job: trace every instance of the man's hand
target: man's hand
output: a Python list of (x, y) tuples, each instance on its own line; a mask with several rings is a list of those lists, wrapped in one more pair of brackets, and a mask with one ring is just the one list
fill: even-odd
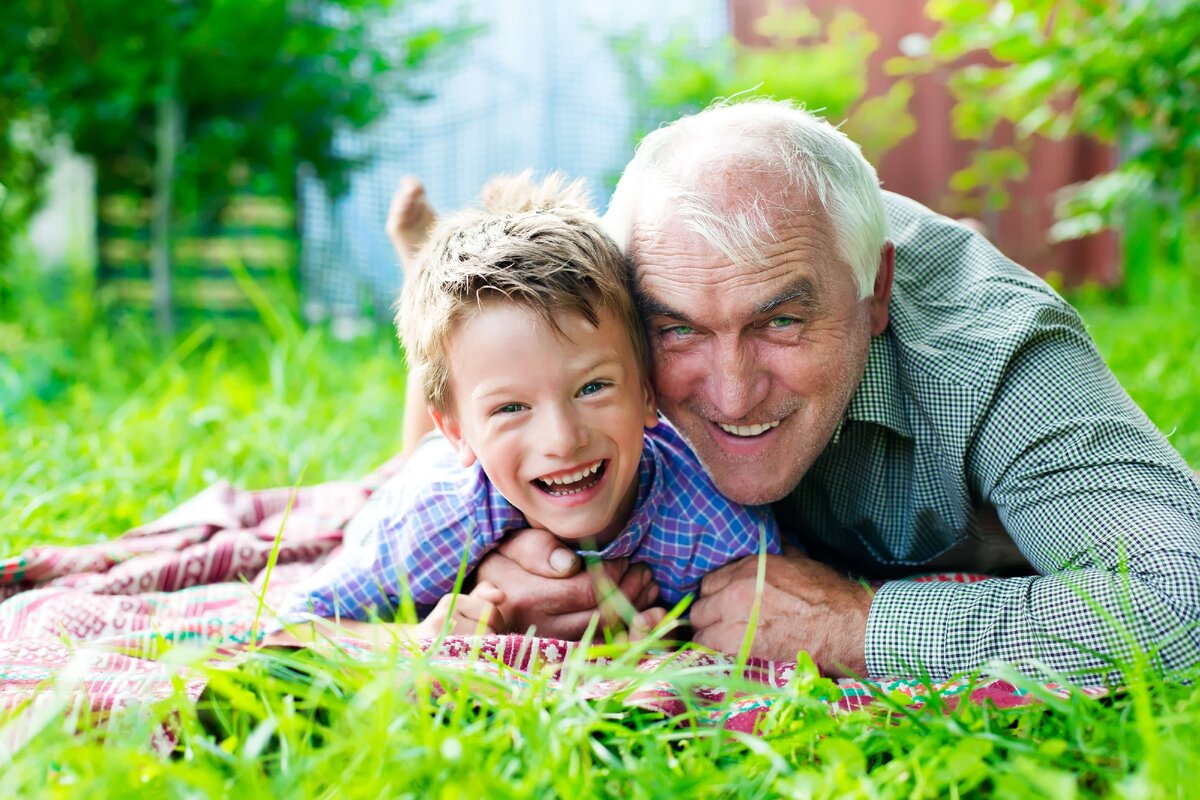
[[(601, 605), (591, 576), (581, 570), (582, 560), (545, 530), (527, 529), (507, 535), (497, 549), (483, 559), (476, 570), (477, 580), (489, 582), (504, 592), (505, 599), (497, 605), (508, 631), (520, 634), (534, 626), (538, 635), (573, 640), (580, 638)], [(602, 568), (609, 581), (641, 612), (657, 599), (659, 591), (646, 564), (629, 564), (627, 558), (602, 561)]]
[[(750, 656), (768, 659), (793, 660), (800, 649), (808, 651), (823, 674), (835, 676), (866, 675), (865, 640), (867, 617), (873, 595), (868, 590), (818, 562), (799, 555), (783, 556), (767, 556), (764, 591)], [(737, 653), (743, 642), (755, 597), (758, 556), (749, 556), (711, 573), (702, 580), (700, 598), (691, 608), (690, 619), (698, 643), (728, 653)]]

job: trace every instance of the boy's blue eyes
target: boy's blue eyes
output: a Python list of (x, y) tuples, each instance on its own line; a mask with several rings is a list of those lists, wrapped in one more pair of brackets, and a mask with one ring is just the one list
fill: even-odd
[[(577, 396), (584, 397), (593, 395), (612, 385), (609, 381), (591, 381), (583, 385), (578, 392)], [(517, 413), (526, 409), (526, 405), (522, 403), (508, 403), (495, 408), (492, 414), (510, 414)]]

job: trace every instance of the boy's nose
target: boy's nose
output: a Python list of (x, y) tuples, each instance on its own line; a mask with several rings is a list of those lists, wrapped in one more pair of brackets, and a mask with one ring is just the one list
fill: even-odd
[(548, 410), (542, 428), (542, 433), (546, 455), (556, 457), (568, 457), (588, 444), (588, 432), (575, 415), (567, 411), (555, 410)]

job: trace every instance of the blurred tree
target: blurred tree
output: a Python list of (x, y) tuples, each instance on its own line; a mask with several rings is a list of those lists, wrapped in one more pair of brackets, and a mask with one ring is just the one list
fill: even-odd
[(1122, 145), (1120, 167), (1062, 192), (1058, 199), (1052, 239), (1080, 238), (1108, 227), (1129, 228), (1150, 225), (1150, 235), (1138, 235), (1137, 261), (1181, 263), (1183, 236), (1200, 211), (1200, 11), (1200, 0), (929, 0), (926, 13), (942, 25), (925, 57), (892, 59), (887, 68), (896, 75), (952, 68), (950, 85), (958, 100), (952, 120), (958, 136), (990, 143), (1003, 123), (1012, 123), (1016, 141), (1014, 147), (981, 147), (974, 162), (955, 177), (955, 188), (964, 191), (986, 188), (993, 206), (1008, 201), (1002, 185), (1027, 173), (1026, 147), (1035, 134), (1057, 139), (1079, 134)]
[(477, 32), (470, 24), (399, 31), (394, 20), (405, 0), (59, 0), (15, 0), (0, 17), (0, 181), (10, 202), (0, 210), (0, 249), (37, 206), (49, 143), (64, 133), (79, 153), (95, 158), (101, 190), (139, 188), (153, 196), (155, 237), (166, 236), (172, 217), (201, 215), (213, 218), (233, 188), (254, 179), (285, 198), (292, 198), (297, 167), (308, 163), (334, 196), (345, 190), (349, 173), (365, 156), (340, 153), (334, 142), (339, 129), (362, 128), (377, 118), (397, 95), (418, 100), (430, 95), (418, 78), (421, 70)]
[(701, 110), (716, 99), (746, 92), (797, 101), (841, 126), (861, 146), (868, 159), (876, 163), (889, 149), (916, 131), (916, 121), (907, 110), (913, 89), (909, 80), (897, 80), (886, 94), (868, 97), (868, 57), (879, 47), (879, 37), (871, 31), (864, 17), (848, 9), (840, 9), (824, 22), (805, 5), (785, 5), (773, 0), (755, 25), (755, 32), (764, 38), (764, 44), (748, 45), (729, 38), (716, 48), (700, 46), (690, 34), (681, 31), (661, 45), (652, 43), (644, 30), (613, 37), (612, 45), (632, 87), (631, 95), (640, 106), (637, 138), (666, 121)]

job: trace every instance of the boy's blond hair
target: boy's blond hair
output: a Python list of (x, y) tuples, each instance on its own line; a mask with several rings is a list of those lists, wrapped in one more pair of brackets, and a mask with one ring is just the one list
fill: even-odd
[(412, 375), (419, 380), (428, 403), (443, 413), (450, 408), (448, 344), (458, 324), (486, 302), (499, 298), (528, 308), (561, 334), (553, 315), (564, 311), (578, 313), (594, 325), (599, 325), (598, 309), (608, 309), (629, 334), (641, 373), (645, 374), (648, 355), (644, 332), (632, 298), (626, 262), (617, 244), (602, 230), (581, 179), (570, 183), (557, 171), (538, 184), (530, 170), (515, 177), (494, 178), (481, 192), (482, 209), (463, 211), (440, 221), (417, 259), (417, 274), (406, 281), (398, 305), (396, 324)]

